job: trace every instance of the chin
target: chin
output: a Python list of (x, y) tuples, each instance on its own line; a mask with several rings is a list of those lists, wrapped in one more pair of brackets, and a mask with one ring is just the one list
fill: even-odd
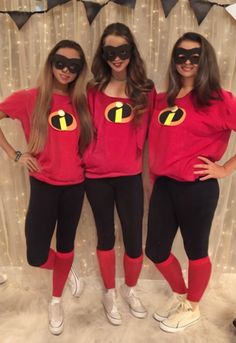
[(114, 72), (115, 71), (116, 73), (120, 73), (124, 71), (125, 69), (123, 66), (121, 67), (114, 67), (112, 68)]
[(60, 83), (64, 85), (66, 85), (70, 83), (72, 81), (68, 80), (60, 80)]

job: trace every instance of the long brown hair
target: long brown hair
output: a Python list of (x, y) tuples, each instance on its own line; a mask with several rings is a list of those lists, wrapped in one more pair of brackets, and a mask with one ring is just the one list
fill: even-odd
[(79, 150), (81, 154), (92, 139), (92, 128), (90, 116), (87, 106), (86, 95), (86, 80), (88, 67), (86, 61), (85, 56), (81, 47), (78, 43), (70, 40), (62, 40), (53, 47), (48, 56), (41, 74), (38, 80), (38, 89), (36, 101), (31, 121), (31, 129), (29, 143), (29, 151), (34, 155), (43, 150), (47, 135), (48, 122), (48, 117), (50, 113), (54, 81), (54, 77), (52, 71), (52, 58), (60, 48), (71, 48), (79, 52), (80, 58), (82, 59), (83, 67), (79, 75), (74, 81), (69, 84), (69, 93), (73, 106), (79, 114), (80, 124), (80, 131)]
[(145, 66), (144, 62), (137, 48), (135, 40), (129, 28), (125, 25), (121, 23), (113, 23), (106, 27), (100, 39), (98, 47), (94, 56), (91, 69), (94, 78), (89, 82), (89, 87), (96, 87), (100, 90), (104, 90), (110, 81), (111, 79), (111, 69), (103, 57), (103, 48), (106, 36), (113, 35), (123, 37), (132, 47), (132, 51), (129, 63), (127, 69), (127, 73), (126, 94), (131, 100), (134, 107), (135, 121), (137, 123), (139, 122), (140, 118), (148, 104), (148, 100), (147, 93), (150, 92), (154, 85), (152, 81), (147, 78)]
[(201, 35), (197, 33), (191, 32), (187, 32), (177, 40), (173, 48), (171, 58), (170, 64), (168, 72), (168, 82), (167, 99), (169, 106), (175, 106), (175, 100), (182, 86), (181, 77), (176, 69), (176, 65), (174, 59), (174, 52), (176, 48), (178, 48), (181, 43), (182, 42), (187, 40), (197, 42), (200, 44), (201, 49), (201, 53), (198, 68), (197, 74), (194, 81), (194, 85), (193, 92), (194, 100), (197, 106), (206, 106), (210, 105), (210, 100), (217, 99), (222, 99), (221, 93), (220, 76), (219, 69), (214, 49), (210, 43)]

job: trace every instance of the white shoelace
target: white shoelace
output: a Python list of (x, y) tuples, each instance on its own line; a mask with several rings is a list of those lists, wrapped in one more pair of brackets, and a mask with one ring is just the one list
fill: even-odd
[(128, 300), (129, 299), (133, 306), (141, 306), (141, 304), (140, 300), (136, 295), (134, 289), (132, 288), (127, 296)]
[(177, 312), (183, 312), (192, 311), (192, 307), (188, 300), (184, 299), (185, 298), (180, 298), (179, 300), (180, 302), (178, 307), (176, 311)]

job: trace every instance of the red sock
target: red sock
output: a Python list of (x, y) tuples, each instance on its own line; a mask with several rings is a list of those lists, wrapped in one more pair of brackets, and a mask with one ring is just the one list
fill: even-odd
[(125, 252), (124, 256), (123, 261), (125, 277), (125, 282), (129, 287), (133, 287), (136, 285), (141, 271), (143, 259), (143, 255), (142, 255), (137, 258), (133, 258), (129, 257)]
[(180, 265), (179, 262), (174, 255), (170, 254), (170, 255), (166, 261), (160, 263), (156, 263), (155, 265), (160, 272), (167, 281), (173, 291), (179, 294), (183, 294), (187, 293), (187, 290)]
[(110, 250), (97, 250), (97, 255), (100, 268), (101, 275), (106, 289), (110, 289), (115, 288), (115, 262), (116, 264), (115, 257), (115, 253), (114, 249)]
[(187, 299), (194, 302), (199, 302), (209, 282), (210, 277), (211, 273), (211, 262), (208, 256), (203, 258), (195, 260), (189, 260), (188, 279), (188, 294)]
[(52, 249), (50, 247), (48, 258), (46, 262), (42, 265), (39, 267), (42, 268), (52, 270), (54, 269), (54, 267), (56, 252)]
[(53, 272), (53, 296), (57, 297), (61, 297), (64, 287), (65, 284), (67, 280), (73, 261), (74, 255), (74, 251), (70, 251), (72, 252), (64, 253), (56, 252), (54, 267)]

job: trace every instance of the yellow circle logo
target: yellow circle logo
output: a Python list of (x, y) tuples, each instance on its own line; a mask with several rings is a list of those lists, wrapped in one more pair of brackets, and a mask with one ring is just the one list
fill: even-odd
[(186, 113), (184, 109), (177, 107), (179, 106), (175, 106), (173, 107), (164, 109), (159, 113), (158, 118), (159, 123), (166, 126), (175, 126), (179, 125), (184, 121), (186, 117)]
[(112, 103), (106, 107), (105, 112), (105, 118), (109, 121), (115, 123), (127, 123), (131, 121), (133, 119), (134, 115), (132, 111), (132, 107), (129, 104), (118, 101), (113, 103)]
[(48, 119), (50, 126), (59, 131), (71, 131), (77, 128), (77, 123), (75, 118), (73, 115), (62, 110), (59, 110), (50, 114)]

